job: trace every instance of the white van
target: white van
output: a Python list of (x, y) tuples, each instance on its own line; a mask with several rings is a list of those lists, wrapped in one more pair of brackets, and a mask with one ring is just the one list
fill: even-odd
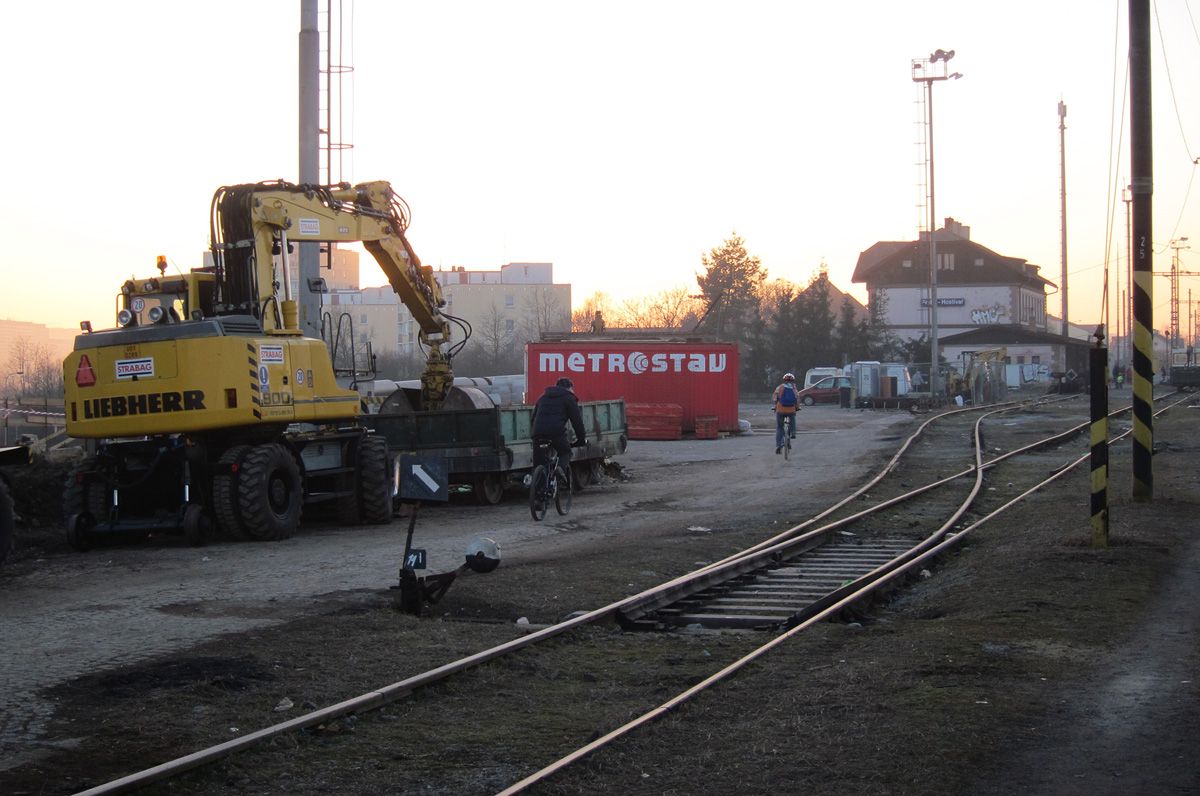
[(842, 369), (834, 367), (816, 367), (808, 370), (805, 375), (803, 388), (809, 387), (821, 379), (830, 376), (839, 376), (843, 375)]

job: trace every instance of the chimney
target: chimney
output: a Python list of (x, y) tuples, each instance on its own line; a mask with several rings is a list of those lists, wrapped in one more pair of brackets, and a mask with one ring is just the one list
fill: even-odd
[(945, 217), (943, 231), (957, 238), (964, 240), (970, 240), (970, 227), (962, 224), (951, 217)]

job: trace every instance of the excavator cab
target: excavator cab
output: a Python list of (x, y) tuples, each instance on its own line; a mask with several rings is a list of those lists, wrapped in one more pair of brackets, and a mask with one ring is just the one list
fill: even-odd
[[(164, 274), (159, 277), (142, 280), (129, 279), (123, 284), (118, 301), (117, 323), (121, 327), (146, 326), (157, 324), (179, 323), (213, 316), (216, 287), (215, 275), (208, 269), (193, 269), (191, 273), (168, 277)], [(160, 271), (165, 271), (165, 259), (160, 257)]]

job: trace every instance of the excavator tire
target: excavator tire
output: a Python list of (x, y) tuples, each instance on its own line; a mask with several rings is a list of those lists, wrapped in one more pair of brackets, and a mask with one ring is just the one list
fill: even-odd
[(91, 549), (94, 539), (94, 535), (91, 530), (94, 524), (90, 518), (91, 514), (76, 513), (68, 516), (66, 523), (66, 535), (69, 546), (77, 552), (85, 552)]
[(184, 537), (189, 546), (198, 547), (204, 545), (208, 540), (210, 533), (210, 519), (202, 504), (192, 503), (186, 506), (182, 520), (182, 528)]
[[(362, 511), (360, 497), (363, 488), (361, 476), (361, 450), (355, 447), (352, 451), (358, 468), (349, 476), (351, 491), (336, 499), (336, 519), (345, 526), (355, 526), (362, 523)], [(356, 442), (362, 443), (365, 437)]]
[(570, 464), (574, 490), (579, 491), (594, 483), (591, 478), (591, 470), (589, 462), (583, 461), (573, 462)]
[(473, 482), (473, 491), (476, 503), (480, 505), (496, 505), (502, 500), (504, 493), (504, 483), (499, 474), (492, 472), (484, 472), (476, 475)]
[(72, 515), (88, 513), (93, 526), (107, 521), (110, 500), (109, 491), (105, 485), (95, 457), (87, 457), (68, 476), (64, 484), (63, 503), (63, 516), (69, 519)]
[(212, 493), (213, 509), (220, 533), (224, 538), (235, 540), (243, 540), (249, 537), (241, 524), (238, 500), (238, 473), (229, 472), (231, 466), (236, 464), (240, 468), (241, 461), (252, 447), (248, 445), (236, 445), (227, 449), (218, 460), (217, 473), (212, 480)]
[(266, 541), (286, 539), (293, 535), (298, 525), (303, 501), (301, 477), (297, 463), (288, 450), (280, 444), (270, 443), (253, 447), (240, 464), (238, 476), (238, 503), (242, 525), (250, 538)]
[(393, 480), (392, 465), (386, 438), (374, 436), (366, 436), (361, 440), (359, 450), (359, 490), (362, 521), (372, 524), (382, 524), (392, 521), (392, 490)]
[(4, 562), (13, 548), (14, 543), (15, 527), (13, 504), (7, 484), (0, 478), (0, 563)]

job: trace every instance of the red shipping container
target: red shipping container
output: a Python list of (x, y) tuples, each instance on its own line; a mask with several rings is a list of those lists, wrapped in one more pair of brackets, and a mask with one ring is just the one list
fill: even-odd
[(739, 357), (735, 343), (588, 339), (529, 343), (526, 347), (526, 401), (531, 404), (545, 389), (562, 376), (572, 379), (580, 401), (622, 399), (628, 404), (679, 404), (682, 408), (682, 431), (693, 432), (697, 416), (715, 416), (719, 430), (737, 432)]

